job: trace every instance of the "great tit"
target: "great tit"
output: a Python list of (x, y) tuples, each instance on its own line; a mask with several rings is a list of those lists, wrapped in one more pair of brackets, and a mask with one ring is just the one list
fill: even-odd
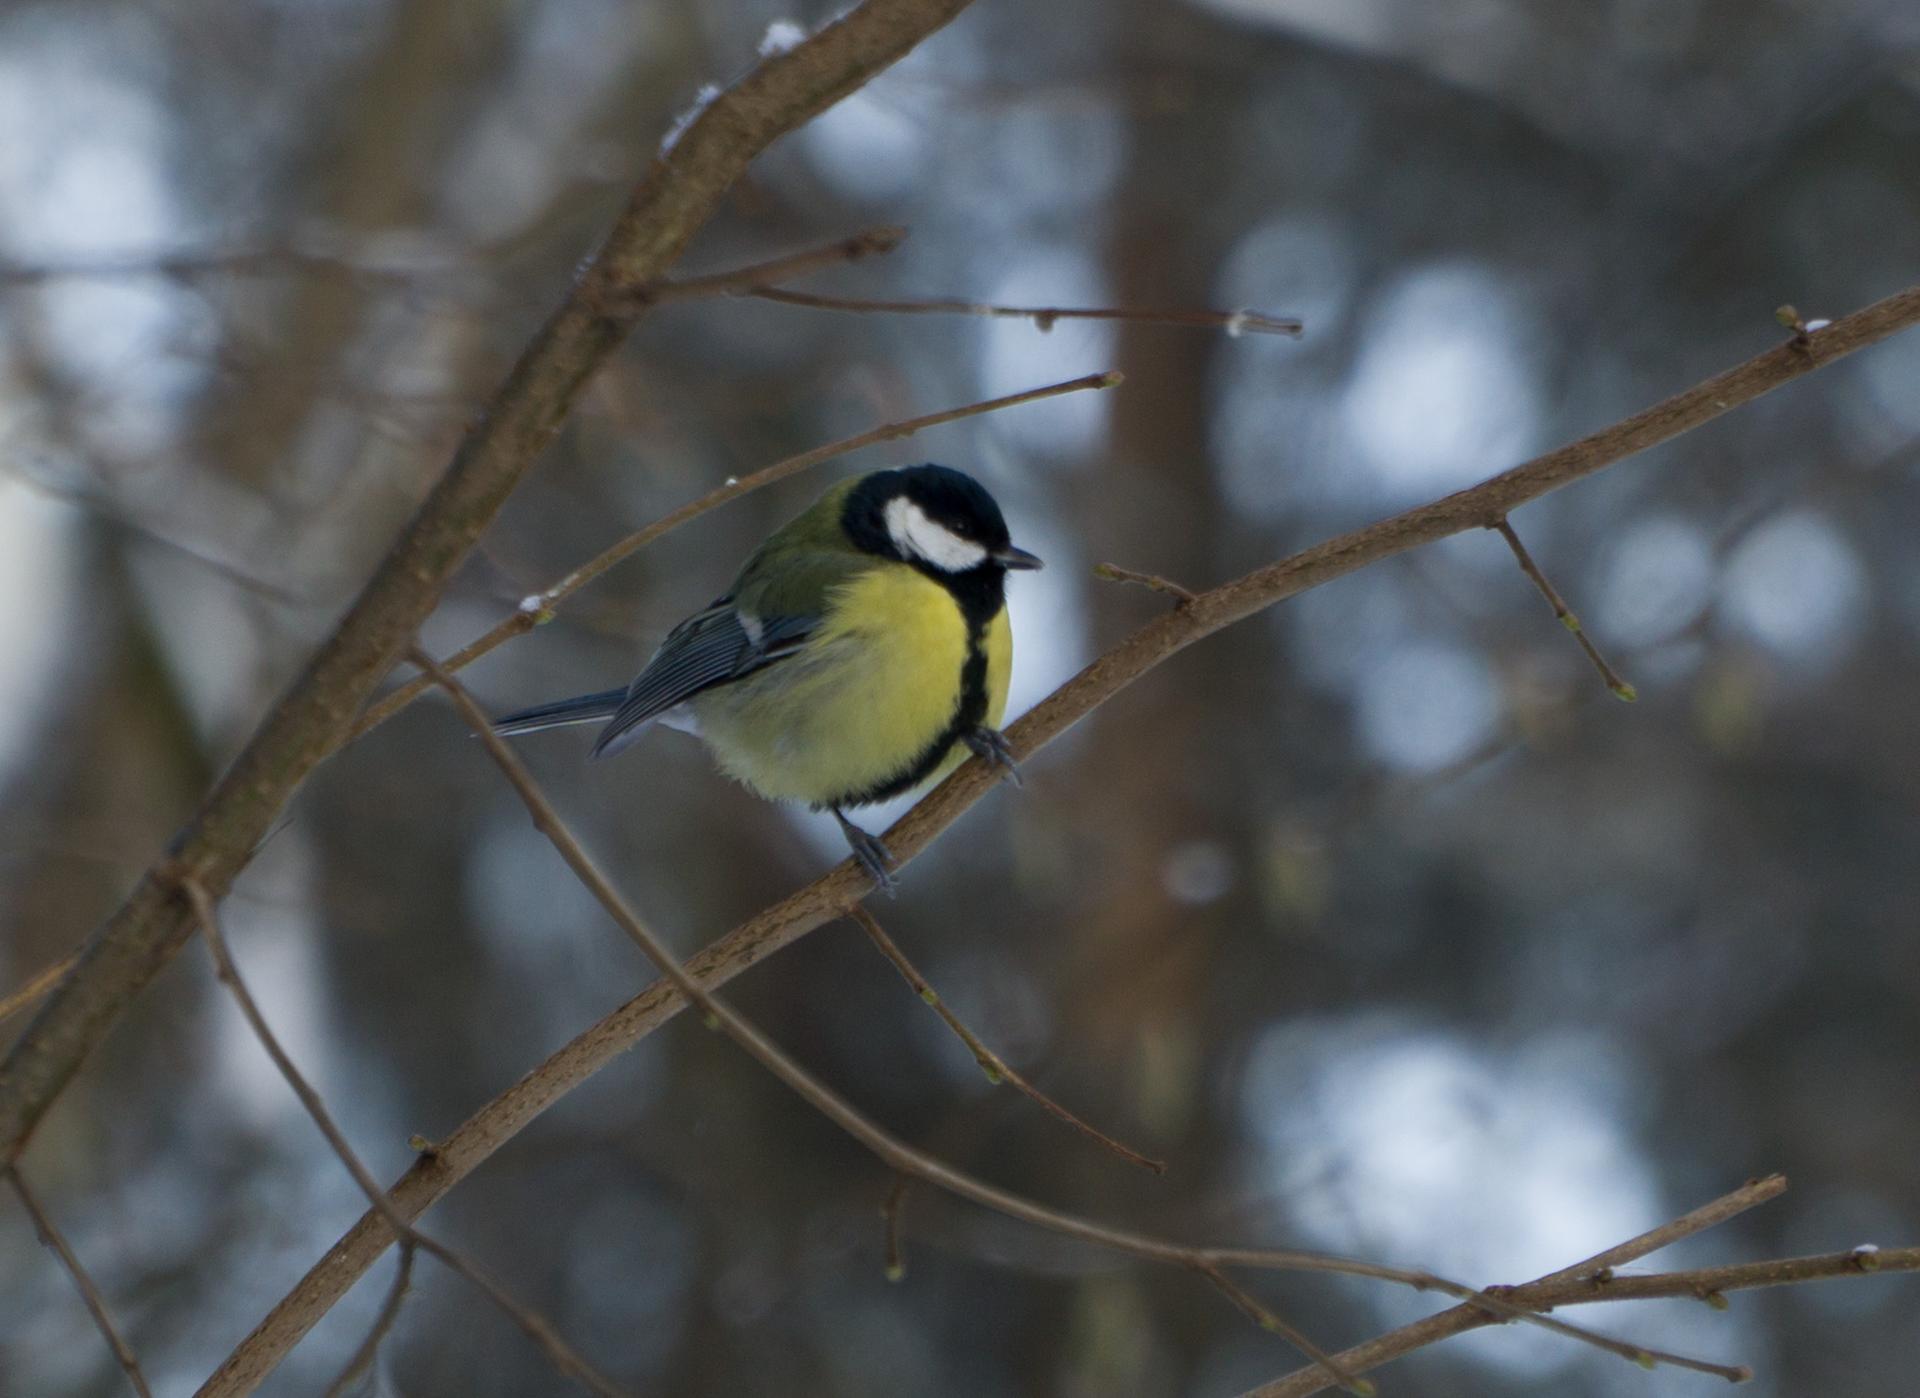
[(605, 721), (592, 756), (612, 756), (633, 743), (654, 720), (702, 736), (725, 773), (769, 799), (799, 801), (834, 814), (860, 864), (883, 890), (893, 891), (892, 858), (881, 840), (849, 821), (845, 809), (888, 799), (953, 770), (969, 751), (1019, 777), (1000, 731), (1010, 678), (1011, 638), (1005, 603), (1006, 571), (1040, 568), (1040, 558), (1012, 545), (1000, 507), (980, 484), (957, 470), (930, 464), (871, 472), (839, 483), (763, 542), (718, 601), (674, 627), (631, 685), (524, 709), (496, 721), (496, 732), (515, 735), (563, 725)]

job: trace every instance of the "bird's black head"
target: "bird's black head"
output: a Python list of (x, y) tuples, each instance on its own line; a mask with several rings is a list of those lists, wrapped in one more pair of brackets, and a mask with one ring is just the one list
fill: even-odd
[(951, 468), (930, 464), (875, 472), (861, 479), (848, 495), (842, 523), (850, 540), (864, 551), (904, 562), (945, 582), (980, 573), (997, 585), (1007, 569), (1040, 568), (1039, 558), (1013, 546), (998, 503), (976, 480)]

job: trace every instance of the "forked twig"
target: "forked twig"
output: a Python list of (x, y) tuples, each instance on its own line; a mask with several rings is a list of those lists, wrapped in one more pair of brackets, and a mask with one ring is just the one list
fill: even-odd
[[(1402, 1327), (1347, 1350), (1337, 1357), (1354, 1369), (1363, 1372), (1449, 1336), (1481, 1327), (1500, 1317), (1500, 1312), (1481, 1304), (1486, 1298), (1528, 1310), (1587, 1300), (1630, 1299), (1618, 1289), (1613, 1269), (1722, 1223), (1783, 1193), (1788, 1183), (1778, 1174), (1755, 1180), (1668, 1223), (1522, 1286), (1493, 1288), (1479, 1298)], [(1248, 1392), (1243, 1398), (1301, 1398), (1324, 1389), (1318, 1368), (1304, 1369)], [(1685, 1365), (1738, 1383), (1752, 1376), (1748, 1367), (1708, 1365), (1700, 1361), (1678, 1361)], [(1723, 1289), (1737, 1289), (1737, 1282), (1696, 1291), (1683, 1286), (1657, 1294), (1716, 1296)], [(1627, 1354), (1637, 1362), (1677, 1362), (1672, 1358), (1650, 1349)]]
[[(184, 875), (177, 885), (192, 907), (219, 980), (228, 988), (255, 1036), (336, 1155), (400, 1243), (427, 1252), (478, 1289), (534, 1341), (557, 1371), (573, 1378), (602, 1398), (626, 1398), (626, 1392), (603, 1376), (571, 1348), (546, 1319), (513, 1297), (474, 1260), (418, 1231), (399, 1210), (348, 1143), (319, 1096), (291, 1060), (240, 977), (222, 933), (212, 897), (196, 879)], [(389, 1310), (396, 1308), (403, 1289), (397, 1285), (381, 1317), (390, 1326)], [(376, 1343), (385, 1330), (378, 1324), (361, 1349)]]
[(967, 1047), (991, 1084), (1008, 1083), (1051, 1115), (1125, 1161), (1157, 1175), (1165, 1175), (1166, 1163), (1128, 1147), (1050, 1098), (993, 1051), (956, 1015), (873, 916), (863, 905), (853, 904), (847, 910), (848, 917), (859, 926), (920, 998), (935, 1011), (957, 1038)]

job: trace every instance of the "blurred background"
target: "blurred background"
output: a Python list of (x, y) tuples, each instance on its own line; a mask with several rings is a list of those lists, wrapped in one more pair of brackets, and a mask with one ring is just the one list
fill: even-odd
[[(1920, 337), (1909, 333), (1515, 515), (1515, 525), (1641, 699), (1615, 702), (1492, 533), (1465, 535), (1303, 596), (1178, 656), (1030, 762), (909, 870), (887, 926), (980, 1034), (1067, 1105), (1173, 1165), (1164, 1181), (1127, 1169), (982, 1075), (852, 926), (830, 925), (736, 983), (734, 1002), (864, 1110), (960, 1166), (1067, 1208), (1196, 1240), (1326, 1247), (1491, 1284), (1556, 1269), (1773, 1169), (1792, 1194), (1659, 1260), (1680, 1266), (1920, 1239), (1920, 688)], [(647, 319), (512, 501), (424, 633), (445, 654), (615, 538), (731, 476), (875, 423), (1116, 366), (1127, 384), (956, 424), (767, 489), (639, 555), (466, 677), (497, 710), (624, 681), (669, 625), (716, 594), (755, 541), (842, 472), (929, 458), (975, 470), (1050, 568), (1014, 580), (1017, 713), (1165, 604), (1090, 575), (1103, 560), (1200, 586), (1484, 477), (1779, 342), (1776, 305), (1832, 316), (1914, 281), (1920, 245), (1920, 10), (1880, 0), (1366, 0), (990, 0), (760, 162), (683, 264), (714, 271), (888, 221), (913, 228), (900, 252), (807, 283), (844, 294), (1257, 309), (1306, 317), (1301, 341), (1150, 326), (843, 315), (742, 300), (667, 306)], [(773, 21), (827, 18), (812, 0), (320, 0), (212, 8), (169, 0), (11, 0), (0, 20), (0, 991), (70, 952), (110, 911), (337, 616), (701, 85), (740, 73)], [(724, 1041), (677, 1020), (539, 1120), (429, 1215), (615, 1378), (646, 1394), (1232, 1395), (1298, 1362), (1193, 1277), (1088, 1251), (916, 1190), (902, 1285), (882, 1276), (883, 1169)], [(228, 937), (276, 1026), (382, 1179), (652, 976), (575, 883), (447, 705), (423, 702), (318, 770), (227, 906)], [(190, 945), (67, 1092), (25, 1161), (164, 1395), (187, 1394), (361, 1211), (361, 1202)], [(521, 751), (641, 912), (689, 953), (844, 854), (831, 820), (767, 806), (721, 780), (694, 742), (664, 731), (618, 762), (588, 765), (580, 733), (530, 738)], [(1758, 1368), (1754, 1395), (1907, 1393), (1920, 1356), (1914, 1282), (1890, 1278), (1576, 1316), (1615, 1334)], [(365, 1394), (535, 1395), (566, 1385), (466, 1284), (426, 1262)], [(0, 1206), (0, 1392), (38, 1397), (124, 1391), (76, 1298), (11, 1201)], [(1388, 1394), (1668, 1395), (1715, 1386), (1511, 1328), (1448, 1342), (1380, 1375)], [(1258, 1293), (1328, 1346), (1425, 1314), (1432, 1298), (1328, 1278), (1254, 1278)], [(264, 1391), (317, 1393), (359, 1342), (391, 1275), (387, 1258), (297, 1350)]]

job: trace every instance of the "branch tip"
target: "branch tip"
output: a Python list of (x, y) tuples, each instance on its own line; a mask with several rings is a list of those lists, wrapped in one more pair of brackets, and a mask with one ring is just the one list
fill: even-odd
[(1103, 581), (1138, 585), (1174, 598), (1176, 609), (1184, 608), (1197, 600), (1197, 594), (1181, 585), (1159, 575), (1129, 569), (1110, 563), (1103, 562), (1094, 564), (1092, 575)]
[(1506, 516), (1502, 513), (1485, 526), (1499, 533), (1513, 554), (1523, 573), (1551, 606), (1557, 619), (1574, 638), (1598, 672), (1609, 691), (1623, 702), (1635, 702), (1638, 697), (1637, 690), (1613, 669), (1586, 632), (1579, 617), (1568, 605), (1536, 563)]
[(845, 915), (857, 924), (913, 990), (930, 1006), (973, 1056), (990, 1085), (1009, 1084), (1049, 1114), (1123, 1160), (1158, 1176), (1164, 1175), (1167, 1164), (1131, 1148), (1097, 1128), (1044, 1093), (998, 1055), (951, 1010), (868, 909), (858, 904), (844, 908)]

